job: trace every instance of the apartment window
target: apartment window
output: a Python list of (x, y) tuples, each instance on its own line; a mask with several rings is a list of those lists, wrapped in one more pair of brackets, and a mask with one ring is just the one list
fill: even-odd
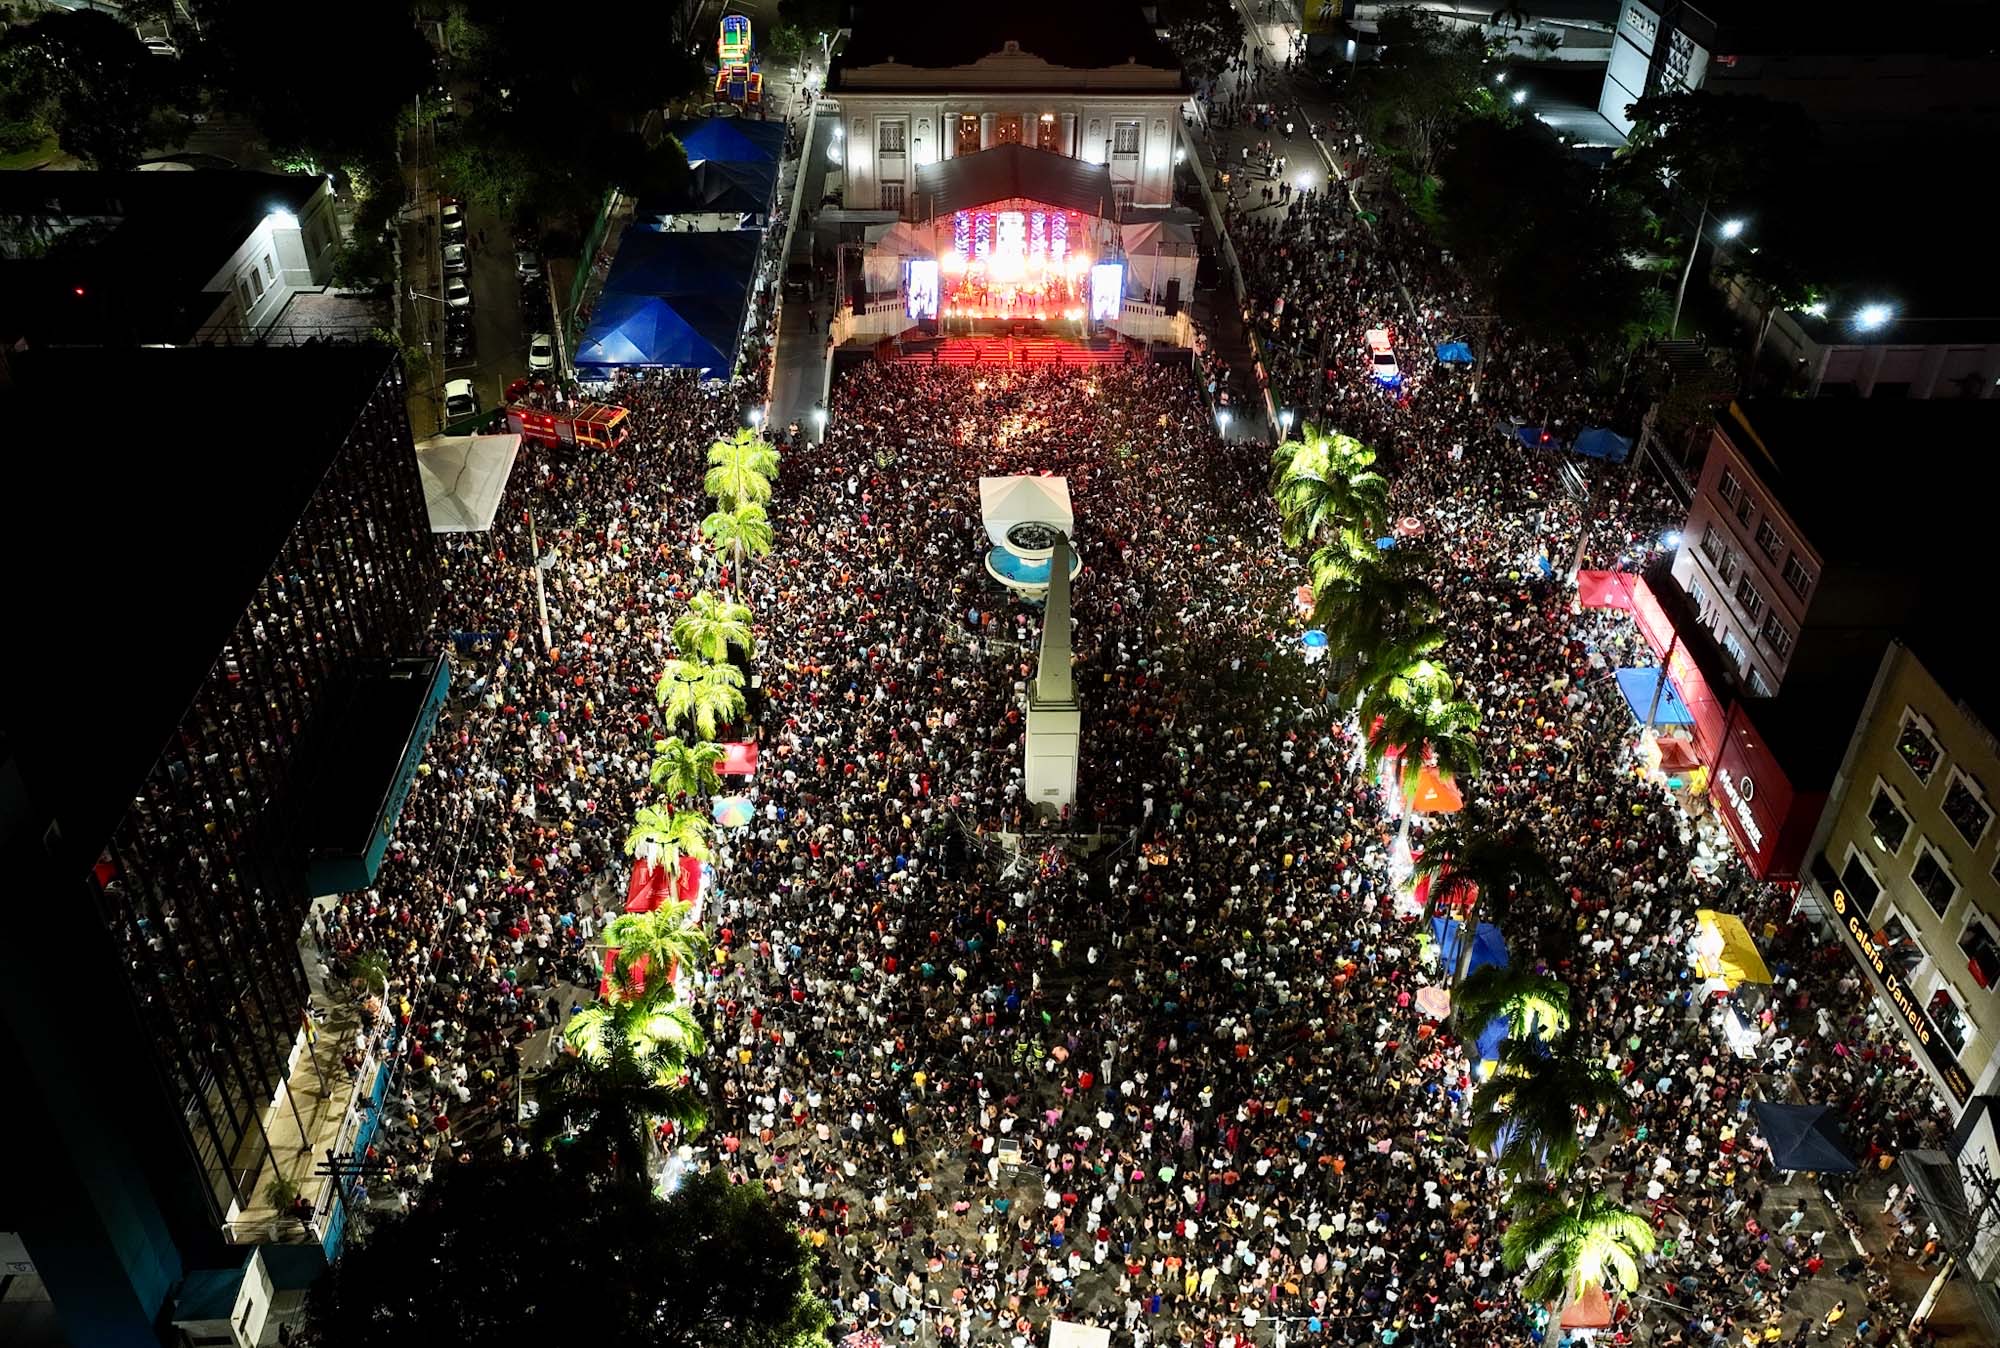
[(1767, 517), (1759, 523), (1755, 536), (1755, 542), (1768, 558), (1775, 561), (1782, 550), (1782, 542), (1779, 534)]
[(1884, 852), (1893, 855), (1899, 852), (1909, 833), (1910, 821), (1900, 801), (1886, 784), (1878, 780), (1875, 785), (1875, 793), (1868, 815), (1873, 840), (1878, 848)]
[(1699, 575), (1690, 575), (1687, 592), (1698, 617), (1705, 616), (1710, 608), (1710, 598)]
[(1735, 503), (1735, 515), (1741, 525), (1747, 526), (1754, 512), (1751, 498), (1746, 491)]
[(1718, 493), (1725, 501), (1735, 504), (1742, 494), (1742, 487), (1731, 471), (1725, 468), (1720, 475), (1717, 487)]
[(901, 154), (905, 152), (906, 123), (899, 121), (882, 121), (878, 128), (878, 150), (885, 154)]
[(1928, 1004), (1928, 1013), (1955, 1055), (1962, 1053), (1970, 1037), (1971, 1029), (1969, 1020), (1949, 989), (1941, 986)]
[(1723, 532), (1712, 522), (1705, 526), (1700, 546), (1703, 553), (1712, 563), (1720, 567), (1722, 559), (1727, 553)]
[(1765, 601), (1752, 582), (1749, 573), (1746, 572), (1738, 583), (1735, 594), (1748, 620), (1754, 623), (1762, 616), (1765, 606)]
[(1906, 979), (1914, 978), (1927, 959), (1927, 954), (1898, 914), (1891, 910), (1880, 930), (1881, 939), (1877, 944), (1889, 961)]
[(1114, 185), (1114, 204), (1118, 215), (1122, 217), (1127, 209), (1132, 205), (1134, 198), (1134, 187), (1128, 183)]
[(901, 211), (905, 201), (905, 187), (903, 182), (897, 181), (880, 183), (880, 208)]
[(1720, 645), (1725, 654), (1736, 667), (1741, 668), (1746, 662), (1746, 653), (1744, 647), (1733, 631), (1725, 629), (1720, 635)]
[(1760, 637), (1767, 647), (1780, 657), (1788, 655), (1793, 645), (1793, 637), (1778, 619), (1774, 612), (1766, 616), (1759, 630)]
[(1969, 845), (1977, 846), (1992, 820), (1992, 811), (1985, 801), (1983, 790), (1975, 780), (1955, 768), (1951, 772), (1949, 785), (1943, 801), (1942, 812)]
[(1802, 600), (1806, 597), (1812, 583), (1812, 575), (1801, 562), (1795, 549), (1787, 558), (1782, 571), (1782, 578), (1787, 586)]
[(246, 313), (254, 307), (256, 299), (252, 292), (248, 279), (239, 280), (239, 296), (242, 307)]
[(1135, 156), (1139, 153), (1140, 123), (1136, 121), (1119, 121), (1114, 123), (1113, 153), (1119, 155)]
[(1996, 939), (1991, 923), (1981, 915), (1974, 913), (1959, 941), (1959, 948), (1967, 957), (1969, 969), (1982, 989), (1991, 989), (2000, 979), (2000, 939)]
[(1753, 665), (1746, 673), (1746, 684), (1751, 697), (1769, 697), (1773, 695), (1773, 691), (1759, 671)]
[(1044, 113), (1039, 118), (1036, 135), (1036, 146), (1044, 151), (1059, 152), (1064, 149), (1060, 142), (1060, 127), (1054, 114)]
[(273, 282), (277, 280), (277, 275), (272, 255), (267, 252), (262, 258), (262, 266), (266, 279)]
[(1847, 860), (1840, 877), (1841, 887), (1854, 901), (1861, 913), (1865, 914), (1870, 911), (1881, 893), (1881, 887), (1868, 864), (1857, 851), (1850, 847)]
[(1942, 759), (1942, 752), (1931, 733), (1928, 721), (1907, 708), (1896, 748), (1920, 784), (1928, 785)]
[(1944, 858), (1926, 837), (1918, 839), (1916, 860), (1910, 874), (1911, 881), (1938, 915), (1943, 916), (1957, 894), (1959, 887)]

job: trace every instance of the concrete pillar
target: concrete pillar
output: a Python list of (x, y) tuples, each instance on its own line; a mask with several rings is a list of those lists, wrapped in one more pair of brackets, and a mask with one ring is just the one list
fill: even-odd
[(1072, 112), (1065, 112), (1060, 115), (1061, 130), (1060, 137), (1060, 151), (1066, 155), (1074, 158), (1077, 153), (1076, 137), (1077, 115)]
[(941, 161), (953, 158), (956, 153), (958, 114), (950, 109), (946, 109), (940, 116), (940, 144), (939, 157)]
[(980, 146), (982, 150), (992, 148), (994, 144), (996, 118), (996, 114), (990, 112), (980, 113)]
[(1855, 382), (1857, 392), (1860, 397), (1869, 397), (1878, 378), (1886, 355), (1886, 347), (1877, 345), (1868, 348)]

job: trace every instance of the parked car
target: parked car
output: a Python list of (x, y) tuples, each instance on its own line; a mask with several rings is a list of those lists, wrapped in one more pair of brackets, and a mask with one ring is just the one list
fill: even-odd
[(443, 202), (441, 208), (441, 223), (444, 233), (449, 236), (465, 234), (466, 228), (466, 221), (462, 204), (456, 200), (447, 198)]
[(469, 270), (469, 256), (467, 244), (462, 243), (447, 243), (442, 250), (444, 269), (447, 274), (462, 274)]
[(1393, 330), (1384, 328), (1369, 329), (1365, 334), (1371, 360), (1370, 374), (1375, 381), (1387, 387), (1397, 387), (1400, 383), (1400, 373), (1393, 346)]
[(524, 282), (540, 280), (542, 274), (542, 260), (538, 253), (529, 249), (519, 249), (516, 253), (517, 276)]
[(479, 410), (477, 395), (472, 381), (468, 379), (458, 379), (445, 382), (444, 386), (446, 415), (449, 420), (455, 421), (475, 415)]
[(446, 345), (448, 356), (453, 362), (461, 362), (473, 356), (475, 349), (474, 330), (470, 325), (447, 328)]
[(535, 334), (531, 339), (528, 356), (528, 369), (532, 372), (553, 370), (555, 362), (552, 334), (544, 332)]
[(155, 36), (143, 39), (143, 45), (150, 55), (176, 59), (180, 56), (177, 47), (169, 38)]
[(445, 288), (445, 299), (448, 306), (460, 309), (470, 308), (472, 301), (472, 295), (466, 279), (463, 275), (447, 276)]
[(524, 321), (523, 326), (532, 332), (549, 327), (550, 307), (546, 291), (541, 287), (524, 287), (521, 293), (521, 307)]

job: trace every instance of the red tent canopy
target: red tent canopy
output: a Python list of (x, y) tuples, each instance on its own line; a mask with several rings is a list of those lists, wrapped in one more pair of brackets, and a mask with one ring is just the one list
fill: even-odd
[(635, 859), (628, 885), (628, 895), (624, 911), (635, 913), (657, 910), (669, 897), (697, 905), (702, 893), (701, 861), (688, 855), (680, 858), (680, 873), (677, 885), (670, 886), (666, 872), (651, 860)]
[(717, 746), (725, 752), (717, 771), (724, 776), (740, 775), (745, 776), (753, 775), (757, 766), (759, 754), (757, 744), (749, 742), (722, 742)]
[(1612, 1310), (1608, 1299), (1601, 1285), (1593, 1283), (1585, 1288), (1581, 1294), (1566, 1307), (1560, 1321), (1560, 1328), (1601, 1328), (1609, 1326), (1612, 1320)]
[(1590, 571), (1579, 571), (1577, 577), (1579, 606), (1586, 608), (1618, 608), (1630, 611), (1634, 608), (1633, 591), (1636, 578), (1632, 573), (1611, 571)]

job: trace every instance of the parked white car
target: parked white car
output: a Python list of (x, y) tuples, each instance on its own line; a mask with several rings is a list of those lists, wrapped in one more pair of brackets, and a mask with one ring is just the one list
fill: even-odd
[(467, 245), (460, 243), (447, 243), (442, 250), (444, 270), (448, 275), (466, 273), (469, 268), (469, 257)]
[(476, 414), (479, 409), (477, 395), (471, 379), (448, 380), (444, 386), (446, 415), (449, 420), (456, 421)]
[(445, 288), (445, 300), (450, 307), (462, 309), (471, 307), (472, 301), (472, 294), (464, 276), (456, 275), (447, 277)]
[(539, 332), (532, 337), (529, 349), (527, 365), (530, 372), (543, 372), (553, 370), (555, 363), (552, 334)]

